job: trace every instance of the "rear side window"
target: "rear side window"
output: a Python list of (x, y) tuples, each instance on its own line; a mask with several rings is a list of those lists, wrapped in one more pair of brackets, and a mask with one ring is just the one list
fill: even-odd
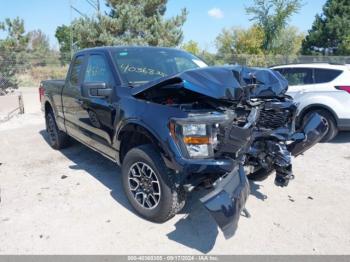
[(313, 84), (313, 70), (310, 68), (286, 68), (282, 70), (278, 70), (288, 81), (289, 85), (293, 86), (300, 85), (304, 85)]
[(83, 63), (83, 56), (79, 56), (74, 60), (70, 74), (70, 76), (69, 80), (71, 85), (74, 86), (78, 86), (79, 82), (79, 78), (81, 71)]
[(91, 82), (99, 82), (112, 83), (112, 82), (113, 77), (108, 63), (106, 59), (103, 55), (90, 55), (88, 59), (88, 61), (84, 79), (84, 83)]
[(323, 69), (315, 69), (315, 83), (319, 84), (322, 83), (327, 83), (332, 81), (339, 76), (342, 72), (341, 70)]

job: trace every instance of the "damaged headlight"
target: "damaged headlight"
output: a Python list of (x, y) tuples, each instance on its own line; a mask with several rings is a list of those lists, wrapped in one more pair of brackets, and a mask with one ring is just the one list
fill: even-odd
[(217, 136), (217, 129), (220, 122), (227, 120), (227, 116), (223, 114), (209, 114), (207, 115), (192, 115), (188, 118), (180, 119), (173, 119), (170, 124), (170, 131), (172, 136), (177, 143), (186, 158), (191, 158), (195, 159), (204, 158), (209, 158), (214, 156), (214, 149), (218, 143)]

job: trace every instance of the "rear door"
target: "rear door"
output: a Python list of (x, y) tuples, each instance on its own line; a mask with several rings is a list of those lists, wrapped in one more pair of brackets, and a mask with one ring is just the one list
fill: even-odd
[(72, 61), (66, 81), (65, 86), (62, 91), (62, 103), (64, 115), (66, 129), (69, 135), (79, 139), (80, 130), (79, 125), (76, 120), (77, 118), (77, 114), (81, 108), (81, 102), (80, 100), (81, 96), (81, 92), (82, 74), (84, 70), (86, 57), (85, 55), (77, 55)]
[(314, 90), (318, 92), (332, 92), (336, 91), (334, 82), (332, 83), (335, 79), (339, 77), (343, 72), (342, 70), (331, 69), (315, 68), (314, 70), (315, 86)]

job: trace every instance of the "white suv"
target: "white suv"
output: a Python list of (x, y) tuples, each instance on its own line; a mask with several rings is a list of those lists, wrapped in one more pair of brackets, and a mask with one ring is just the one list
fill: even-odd
[(298, 110), (298, 117), (297, 125), (301, 125), (313, 112), (318, 112), (327, 120), (329, 129), (322, 141), (325, 142), (332, 140), (337, 134), (339, 130), (350, 131), (350, 65), (340, 65), (321, 63), (319, 64), (293, 64), (273, 67), (273, 69), (279, 72), (288, 80), (289, 84), (288, 94), (293, 97), (295, 101), (299, 103)]

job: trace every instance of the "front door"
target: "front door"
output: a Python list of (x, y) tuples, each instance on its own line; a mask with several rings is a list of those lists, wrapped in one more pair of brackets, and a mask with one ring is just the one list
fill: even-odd
[[(115, 109), (112, 105), (112, 101), (115, 96), (115, 91), (116, 87), (115, 82), (111, 68), (111, 65), (106, 56), (102, 53), (91, 53), (87, 58), (87, 62), (83, 73), (81, 89), (81, 105), (80, 109), (76, 115), (76, 122), (79, 123), (81, 130), (88, 139), (88, 144), (98, 150), (111, 157), (115, 158), (115, 151), (112, 147), (113, 135), (113, 124), (115, 112)], [(103, 97), (104, 96), (96, 96), (95, 94), (91, 94), (91, 90), (87, 90), (87, 85), (92, 83), (105, 83), (106, 87), (113, 90), (111, 95)]]
[(313, 89), (314, 83), (313, 69), (311, 68), (285, 68), (281, 69), (276, 69), (288, 80), (289, 86), (289, 88), (287, 93), (295, 99), (297, 99), (301, 97), (306, 92)]

